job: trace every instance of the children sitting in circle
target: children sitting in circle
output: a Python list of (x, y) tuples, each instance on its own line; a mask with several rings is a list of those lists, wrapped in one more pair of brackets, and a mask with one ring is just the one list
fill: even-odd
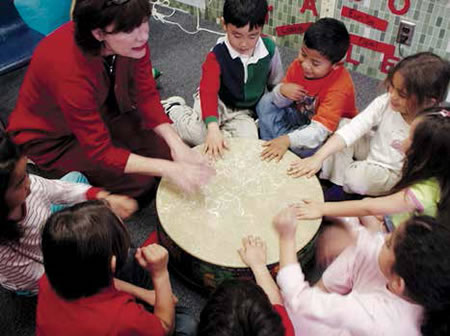
[(41, 239), (41, 231), (46, 219), (50, 216), (52, 204), (64, 204), (69, 205), (92, 199), (102, 199), (108, 202), (113, 210), (123, 218), (127, 218), (137, 210), (137, 204), (135, 200), (127, 196), (111, 194), (99, 188), (92, 187), (88, 184), (76, 183), (60, 180), (50, 180), (34, 175), (29, 175), (26, 170), (27, 157), (23, 155), (20, 149), (4, 132), (0, 137), (0, 206), (1, 210), (0, 241), (0, 284), (9, 290), (25, 294), (37, 294), (37, 282), (44, 272), (44, 268), (42, 264)]
[[(214, 175), (214, 171), (200, 155), (187, 147), (181, 139), (192, 145), (205, 144), (205, 154), (220, 158), (227, 149), (226, 136), (265, 139), (260, 159), (280, 161), (288, 148), (304, 158), (292, 163), (287, 173), (294, 178), (317, 174), (342, 188), (346, 192), (379, 197), (347, 202), (314, 202), (306, 200), (281, 211), (273, 220), (280, 247), (280, 269), (276, 284), (267, 267), (265, 243), (257, 236), (246, 236), (238, 253), (257, 281), (232, 280), (223, 282), (212, 295), (201, 313), (198, 335), (444, 335), (449, 334), (450, 292), (449, 217), (450, 211), (450, 109), (438, 105), (444, 100), (450, 78), (450, 63), (429, 51), (405, 57), (392, 68), (385, 81), (387, 91), (357, 115), (353, 82), (343, 63), (351, 38), (344, 24), (334, 18), (321, 18), (307, 29), (301, 49), (283, 77), (279, 51), (273, 39), (261, 35), (268, 11), (268, 0), (224, 0), (223, 27), (226, 33), (207, 55), (194, 107), (189, 109), (182, 97), (172, 97), (163, 102), (165, 113), (173, 120), (177, 135), (162, 110), (155, 84), (146, 75), (150, 66), (147, 48), (149, 4), (143, 0), (104, 0), (97, 3), (78, 0), (74, 22), (66, 25), (54, 36), (89, 36), (100, 53), (88, 57), (75, 39), (71, 42), (77, 49), (75, 57), (67, 48), (65, 56), (96, 60), (94, 74), (83, 68), (83, 83), (90, 87), (89, 77), (97, 75), (104, 98), (101, 102), (89, 90), (90, 101), (69, 99), (73, 93), (67, 92), (62, 107), (75, 134), (89, 135), (107, 146), (109, 153), (103, 162), (116, 167), (113, 175), (101, 173), (96, 164), (84, 168), (99, 180), (120, 189), (119, 179), (126, 178), (130, 184), (125, 190), (130, 195), (146, 195), (154, 181), (153, 176), (165, 176), (187, 191), (195, 191)], [(37, 294), (36, 335), (95, 335), (99, 334), (126, 335), (194, 335), (196, 322), (178, 320), (168, 270), (168, 252), (157, 243), (136, 250), (135, 260), (151, 276), (154, 292), (115, 278), (127, 263), (130, 244), (129, 234), (122, 220), (136, 211), (137, 202), (128, 196), (116, 195), (96, 187), (28, 175), (26, 170), (27, 158), (6, 134), (0, 136), (0, 285), (19, 294)], [(349, 238), (313, 288), (308, 284), (298, 261), (295, 237), (298, 219), (323, 217), (355, 216), (365, 226), (350, 227)], [(137, 97), (147, 128), (154, 128), (167, 144), (146, 142), (156, 153), (136, 152), (143, 143), (130, 142), (125, 151), (113, 141), (115, 133), (132, 134), (134, 127), (109, 127), (120, 124), (114, 111), (105, 122), (97, 107), (112, 107), (111, 112), (133, 104), (130, 97), (116, 97), (113, 84), (127, 67), (146, 70), (133, 72), (130, 80), (143, 88)], [(25, 148), (35, 147), (44, 166), (61, 157), (46, 144), (27, 141)], [(122, 54), (112, 46), (122, 36), (139, 36), (143, 39)], [(29, 124), (17, 112), (9, 125), (11, 131), (30, 132)], [(105, 154), (82, 137), (71, 137), (69, 141), (89, 150), (91, 156)], [(29, 109), (36, 115), (43, 113), (40, 106), (22, 98), (16, 110)], [(25, 93), (40, 91), (39, 102), (46, 97), (28, 75)], [(78, 115), (79, 111), (95, 119), (96, 132), (80, 126), (91, 124)], [(65, 80), (71, 81), (70, 69), (58, 63)], [(93, 23), (92, 28), (79, 33), (79, 21)], [(121, 12), (134, 12), (142, 14), (128, 22)], [(56, 212), (50, 209), (53, 204), (76, 205)], [(87, 20), (88, 12), (96, 13), (106, 21)], [(53, 133), (62, 128), (48, 120), (42, 126), (51, 127)], [(43, 45), (39, 49), (40, 59), (48, 59)], [(82, 165), (84, 161), (62, 160), (61, 165), (76, 163)], [(64, 147), (58, 138), (61, 153), (74, 148)], [(31, 73), (43, 71), (31, 65)], [(77, 149), (74, 157), (85, 158)]]

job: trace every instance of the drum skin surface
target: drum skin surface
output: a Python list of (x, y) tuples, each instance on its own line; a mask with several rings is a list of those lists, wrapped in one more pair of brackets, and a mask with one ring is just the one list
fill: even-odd
[[(242, 238), (248, 235), (257, 235), (267, 242), (267, 264), (272, 273), (276, 274), (279, 257), (278, 236), (272, 225), (272, 219), (280, 210), (292, 203), (300, 202), (304, 199), (323, 201), (323, 193), (317, 178), (291, 178), (286, 173), (290, 163), (298, 157), (288, 150), (280, 162), (265, 162), (260, 159), (263, 141), (240, 138), (227, 139), (229, 150), (225, 153), (224, 158), (213, 163), (216, 169), (216, 174), (207, 185), (198, 192), (190, 195), (184, 193), (168, 180), (163, 178), (158, 188), (156, 201), (159, 223), (158, 231), (160, 242), (169, 250), (171, 266), (186, 279), (201, 287), (213, 289), (223, 280), (231, 278), (252, 278), (251, 270), (242, 262), (237, 251), (242, 246)], [(314, 241), (322, 220), (299, 220), (296, 241), (299, 259), (305, 265), (311, 262), (314, 252)], [(194, 149), (203, 151), (203, 144)]]

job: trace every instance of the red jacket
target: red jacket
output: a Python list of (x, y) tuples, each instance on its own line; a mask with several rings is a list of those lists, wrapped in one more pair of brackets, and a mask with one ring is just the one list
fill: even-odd
[[(112, 143), (108, 130), (102, 119), (101, 114), (106, 108), (105, 102), (107, 97), (110, 81), (101, 56), (91, 56), (83, 53), (74, 41), (74, 23), (69, 22), (41, 41), (34, 53), (19, 94), (18, 102), (10, 117), (8, 131), (12, 132), (15, 142), (19, 144), (37, 142), (41, 143), (51, 140), (48, 151), (39, 158), (33, 158), (37, 164), (47, 164), (58, 159), (63, 148), (55, 145), (59, 141), (64, 144), (64, 139), (76, 138), (88, 157), (95, 161), (104, 168), (122, 172), (130, 154), (128, 150), (115, 147)], [(119, 110), (125, 112), (135, 108), (139, 111), (145, 128), (152, 128), (170, 121), (164, 112), (152, 73), (150, 58), (150, 52), (147, 46), (146, 55), (139, 60), (118, 56), (116, 60), (116, 79), (115, 92)]]

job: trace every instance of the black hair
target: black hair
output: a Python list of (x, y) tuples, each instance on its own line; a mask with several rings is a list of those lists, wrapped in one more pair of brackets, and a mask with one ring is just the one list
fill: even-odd
[(104, 202), (96, 200), (77, 204), (69, 208), (64, 209), (51, 215), (44, 226), (42, 237), (42, 248), (45, 271), (51, 285), (58, 295), (65, 299), (70, 300), (93, 295), (111, 284), (113, 277), (111, 266), (111, 257), (116, 256), (116, 267), (117, 271), (125, 264), (130, 243), (130, 238), (127, 230), (123, 223), (109, 208)]
[(414, 108), (419, 110), (425, 107), (424, 104), (431, 99), (435, 99), (437, 104), (441, 103), (445, 98), (450, 80), (450, 63), (437, 55), (430, 52), (421, 52), (404, 58), (391, 68), (385, 81), (385, 86), (389, 87), (392, 85), (394, 74), (398, 72), (402, 75), (406, 92), (408, 98), (415, 97), (416, 100)]
[(427, 216), (420, 216), (409, 219), (396, 236), (394, 243), (395, 260), (393, 270), (397, 274), (405, 281), (405, 295), (410, 298), (416, 303), (424, 307), (424, 316), (421, 327), (422, 335), (427, 336), (442, 336), (450, 334), (450, 322), (448, 318), (450, 314), (450, 251), (449, 247), (450, 237), (450, 226), (446, 223), (437, 222), (434, 218)]
[(198, 328), (198, 336), (271, 336), (283, 336), (285, 331), (280, 316), (273, 308), (265, 292), (257, 285), (254, 282), (245, 280), (226, 280), (220, 284), (211, 296), (201, 313)]
[(311, 25), (306, 31), (304, 35), (304, 43), (307, 48), (316, 50), (323, 56), (327, 58), (332, 64), (334, 64), (342, 60), (346, 54), (350, 45), (350, 36), (343, 22), (340, 21), (333, 18), (322, 18)]
[(16, 145), (4, 131), (0, 130), (0, 244), (14, 243), (18, 243), (23, 234), (22, 229), (17, 222), (9, 219), (8, 216), (11, 210), (5, 200), (5, 195), (9, 187), (12, 174), (18, 162), (23, 156), (22, 152), (18, 145)]
[(151, 6), (149, 0), (129, 0), (121, 4), (116, 4), (111, 0), (77, 0), (73, 12), (73, 20), (75, 24), (75, 40), (78, 46), (85, 52), (94, 55), (99, 55), (102, 47), (102, 42), (98, 41), (92, 34), (92, 31), (98, 28), (103, 30), (108, 26), (114, 24), (114, 30), (109, 33), (130, 32), (137, 27), (141, 25), (144, 20), (149, 18), (151, 14)]
[(440, 190), (440, 200), (438, 206), (438, 211), (446, 211), (450, 206), (450, 171), (448, 161), (450, 154), (450, 110), (442, 107), (435, 107), (426, 110), (418, 115), (419, 121), (414, 131), (412, 142), (409, 148), (406, 152), (405, 160), (402, 169), (402, 176), (398, 183), (393, 188), (392, 193), (400, 191), (420, 181), (432, 178), (436, 178), (439, 184)]
[(225, 0), (223, 10), (223, 16), (225, 24), (231, 24), (239, 28), (246, 26), (248, 23), (250, 31), (256, 27), (263, 27), (265, 23), (266, 18), (268, 11), (268, 7), (267, 0)]

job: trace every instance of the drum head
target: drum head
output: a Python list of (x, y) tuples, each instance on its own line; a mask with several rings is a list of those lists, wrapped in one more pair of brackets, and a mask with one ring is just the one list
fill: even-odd
[[(279, 259), (279, 251), (278, 236), (272, 225), (272, 219), (279, 211), (290, 204), (307, 199), (323, 201), (323, 193), (317, 178), (291, 178), (286, 173), (290, 163), (298, 157), (289, 150), (280, 162), (265, 162), (260, 159), (263, 141), (240, 138), (227, 139), (229, 149), (222, 159), (215, 162), (216, 176), (197, 193), (190, 195), (186, 194), (166, 179), (162, 179), (157, 192), (157, 209), (160, 222), (164, 230), (179, 247), (194, 257), (212, 264), (228, 267), (247, 267), (240, 259), (237, 251), (242, 245), (242, 238), (248, 235), (258, 235), (267, 242), (267, 264), (277, 263)], [(314, 236), (319, 228), (321, 219), (299, 221), (296, 239), (297, 250), (301, 250)], [(194, 148), (199, 151), (203, 150), (203, 145)]]

